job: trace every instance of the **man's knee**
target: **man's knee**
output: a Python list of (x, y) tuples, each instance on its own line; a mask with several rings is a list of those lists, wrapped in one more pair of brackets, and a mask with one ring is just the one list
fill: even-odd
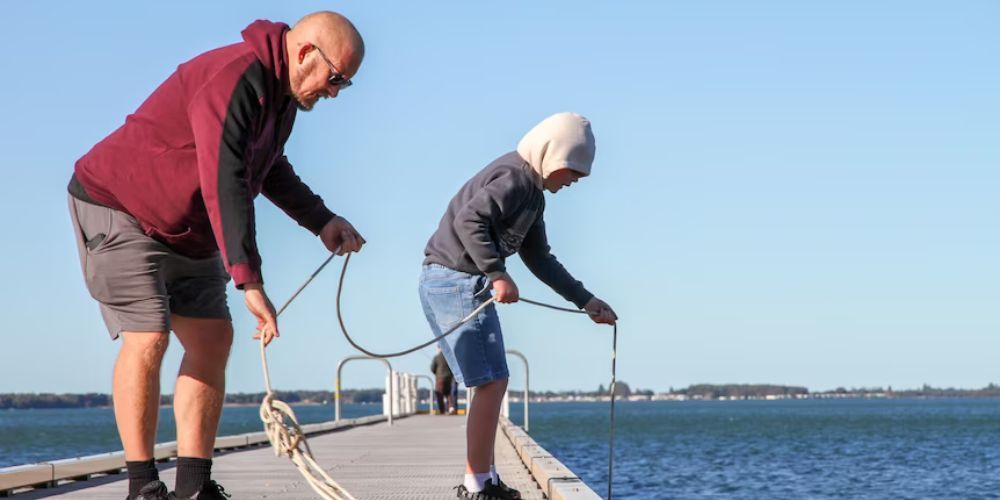
[(202, 366), (225, 366), (228, 359), (233, 341), (233, 329), (230, 321), (222, 319), (208, 319), (173, 316), (172, 321), (174, 330), (184, 349), (186, 362)]
[(122, 350), (126, 352), (130, 355), (137, 355), (146, 360), (158, 363), (163, 357), (169, 344), (169, 334), (165, 332), (122, 332), (123, 345)]

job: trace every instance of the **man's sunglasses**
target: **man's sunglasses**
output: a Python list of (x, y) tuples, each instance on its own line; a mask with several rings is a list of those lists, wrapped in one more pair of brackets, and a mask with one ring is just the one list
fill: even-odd
[(327, 58), (322, 50), (316, 44), (311, 44), (319, 53), (322, 58), (330, 68), (331, 75), (328, 79), (328, 84), (337, 87), (342, 90), (349, 87), (353, 84), (352, 80), (348, 78), (335, 67), (331, 61)]

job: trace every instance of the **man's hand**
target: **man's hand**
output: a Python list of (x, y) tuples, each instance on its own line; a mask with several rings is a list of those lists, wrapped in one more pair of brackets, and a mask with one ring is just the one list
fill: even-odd
[(334, 252), (338, 255), (343, 255), (350, 252), (358, 252), (366, 241), (347, 220), (339, 216), (334, 216), (322, 229), (319, 235), (321, 240), (329, 251)]
[(504, 273), (503, 275), (492, 282), (492, 286), (494, 291), (494, 297), (496, 302), (503, 303), (511, 303), (519, 301), (519, 292), (517, 287), (513, 280), (508, 274)]
[(614, 325), (618, 318), (617, 316), (609, 305), (596, 297), (592, 297), (583, 308), (595, 323), (600, 323)]
[(279, 336), (275, 308), (264, 291), (262, 283), (249, 283), (244, 285), (244, 296), (246, 305), (248, 309), (257, 319), (257, 332), (253, 338), (260, 340), (262, 335), (265, 346), (269, 344), (274, 338)]

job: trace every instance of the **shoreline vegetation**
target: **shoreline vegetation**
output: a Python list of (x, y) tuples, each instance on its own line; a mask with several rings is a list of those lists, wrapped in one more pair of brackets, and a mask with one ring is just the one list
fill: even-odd
[[(681, 389), (670, 388), (667, 392), (657, 393), (651, 390), (631, 389), (626, 382), (617, 382), (615, 390), (616, 397), (623, 400), (638, 401), (736, 400), (832, 399), (847, 398), (1000, 398), (1000, 385), (991, 383), (981, 389), (936, 388), (926, 384), (918, 389), (895, 390), (891, 387), (845, 388), (814, 392), (804, 387), (766, 384), (697, 384)], [(110, 394), (96, 393), (74, 394), (36, 393), (0, 393), (0, 410), (15, 409), (62, 409), (111, 407), (112, 400)], [(531, 402), (586, 401), (608, 401), (611, 393), (602, 385), (595, 391), (530, 391)], [(277, 391), (276, 397), (291, 404), (332, 404), (334, 399), (333, 391), (294, 390), (290, 391)], [(341, 390), (341, 402), (347, 404), (382, 404), (383, 388)], [(264, 392), (226, 394), (225, 405), (257, 405), (263, 400)], [(510, 390), (510, 401), (515, 402), (523, 401), (523, 391)], [(167, 406), (172, 404), (173, 395), (162, 395), (160, 405)], [(429, 398), (428, 389), (418, 389), (418, 395), (421, 400)]]

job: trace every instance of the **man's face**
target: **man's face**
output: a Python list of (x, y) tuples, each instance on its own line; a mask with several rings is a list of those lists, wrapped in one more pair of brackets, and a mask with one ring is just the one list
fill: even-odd
[[(338, 67), (346, 67), (346, 62), (338, 62), (327, 57), (322, 50), (315, 46), (309, 46), (303, 60), (292, 72), (289, 80), (291, 93), (295, 100), (298, 108), (303, 111), (310, 111), (320, 98), (335, 98), (341, 90), (350, 85), (350, 80), (347, 75), (338, 71)], [(336, 53), (331, 57), (337, 57)]]
[(572, 169), (565, 168), (551, 172), (547, 178), (543, 180), (543, 187), (551, 193), (556, 193), (564, 187), (566, 187), (578, 181), (584, 175)]

